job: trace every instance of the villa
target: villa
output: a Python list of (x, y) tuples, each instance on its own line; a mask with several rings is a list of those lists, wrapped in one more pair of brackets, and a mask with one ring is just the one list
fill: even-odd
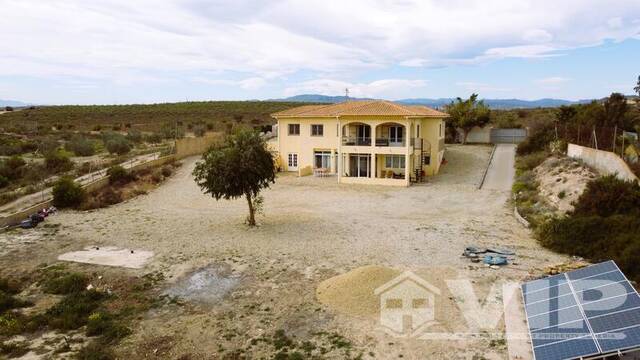
[(424, 106), (410, 106), (382, 100), (350, 101), (335, 104), (302, 106), (271, 114), (278, 121), (276, 142), (273, 147), (276, 152), (282, 171), (296, 172), (300, 176), (315, 174), (320, 176), (335, 175), (340, 183), (351, 183), (408, 186), (413, 182), (423, 181), (425, 177), (437, 174), (444, 155), (445, 118), (449, 115)]

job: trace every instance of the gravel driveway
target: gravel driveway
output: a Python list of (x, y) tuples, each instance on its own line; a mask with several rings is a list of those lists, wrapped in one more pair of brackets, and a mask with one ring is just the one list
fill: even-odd
[[(473, 279), (521, 279), (537, 269), (566, 259), (540, 247), (513, 216), (508, 190), (476, 190), (492, 150), (489, 146), (448, 146), (441, 173), (424, 184), (403, 188), (336, 184), (336, 178), (295, 177), (287, 174), (279, 176), (275, 185), (263, 192), (265, 216), (258, 218), (259, 227), (250, 230), (242, 223), (247, 214), (246, 200), (216, 201), (202, 193), (193, 181), (191, 173), (197, 158), (188, 159), (179, 172), (160, 187), (148, 194), (109, 208), (91, 212), (63, 212), (47, 221), (60, 224), (56, 237), (24, 247), (2, 234), (0, 240), (12, 254), (0, 254), (0, 266), (19, 260), (23, 266), (55, 261), (58, 254), (83, 248), (88, 245), (115, 246), (153, 251), (156, 255), (144, 271), (162, 271), (169, 283), (198, 268), (216, 264), (228, 265), (234, 274), (241, 274), (243, 281), (231, 298), (222, 304), (218, 311), (241, 311), (243, 319), (220, 320), (214, 312), (187, 312), (180, 310), (157, 314), (146, 319), (126, 346), (134, 347), (148, 339), (169, 334), (176, 336), (174, 355), (189, 351), (218, 351), (216, 341), (225, 342), (226, 348), (244, 346), (241, 339), (221, 340), (228, 327), (235, 327), (249, 338), (276, 326), (292, 329), (301, 338), (310, 331), (320, 329), (338, 329), (363, 348), (396, 354), (432, 354), (432, 358), (451, 358), (445, 354), (455, 350), (429, 349), (409, 343), (390, 349), (389, 339), (370, 331), (375, 324), (367, 320), (349, 318), (326, 309), (321, 312), (314, 290), (320, 282), (338, 274), (366, 265), (386, 266), (404, 270), (446, 267)], [(497, 270), (474, 266), (459, 256), (466, 245), (512, 247), (518, 254), (518, 264)], [(244, 311), (243, 306), (268, 303), (270, 310), (268, 325)], [(204, 332), (213, 317), (221, 322)], [(462, 352), (469, 344), (456, 344)]]

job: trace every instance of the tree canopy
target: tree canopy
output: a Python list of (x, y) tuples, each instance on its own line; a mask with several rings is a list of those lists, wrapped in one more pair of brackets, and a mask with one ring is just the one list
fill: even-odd
[(467, 139), (468, 133), (476, 126), (481, 127), (487, 124), (490, 120), (490, 109), (485, 105), (483, 100), (478, 101), (478, 94), (473, 93), (469, 99), (465, 100), (458, 98), (448, 106), (448, 112), (451, 116), (450, 120), (453, 126), (463, 130), (463, 144), (465, 144)]
[(228, 136), (222, 144), (210, 148), (203, 156), (202, 161), (198, 162), (193, 172), (195, 181), (205, 193), (210, 195), (217, 200), (222, 199), (234, 199), (246, 196), (249, 208), (249, 216), (247, 221), (250, 226), (255, 226), (255, 212), (259, 209), (261, 202), (259, 195), (260, 191), (275, 182), (276, 171), (273, 156), (269, 151), (263, 138), (256, 132), (246, 129), (240, 129)]

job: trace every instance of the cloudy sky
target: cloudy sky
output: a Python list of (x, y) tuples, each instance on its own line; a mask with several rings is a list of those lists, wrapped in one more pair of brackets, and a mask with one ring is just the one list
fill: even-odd
[(574, 99), (602, 97), (614, 91), (630, 94), (640, 69), (640, 0), (483, 0), (319, 0), (269, 0), (0, 0), (0, 98), (50, 104), (141, 103), (194, 100), (277, 98), (305, 93), (340, 95), (349, 87), (351, 96), (396, 99), (404, 98), (465, 96), (478, 91), (482, 97), (533, 99), (547, 97)]

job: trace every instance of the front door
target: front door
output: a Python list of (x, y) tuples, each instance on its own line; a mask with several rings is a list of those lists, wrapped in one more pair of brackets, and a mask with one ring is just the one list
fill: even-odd
[(370, 171), (370, 155), (366, 154), (353, 154), (349, 156), (350, 168), (350, 172), (349, 176), (354, 177), (369, 177)]
[(297, 171), (298, 169), (298, 154), (296, 153), (289, 153), (288, 156), (288, 171)]

